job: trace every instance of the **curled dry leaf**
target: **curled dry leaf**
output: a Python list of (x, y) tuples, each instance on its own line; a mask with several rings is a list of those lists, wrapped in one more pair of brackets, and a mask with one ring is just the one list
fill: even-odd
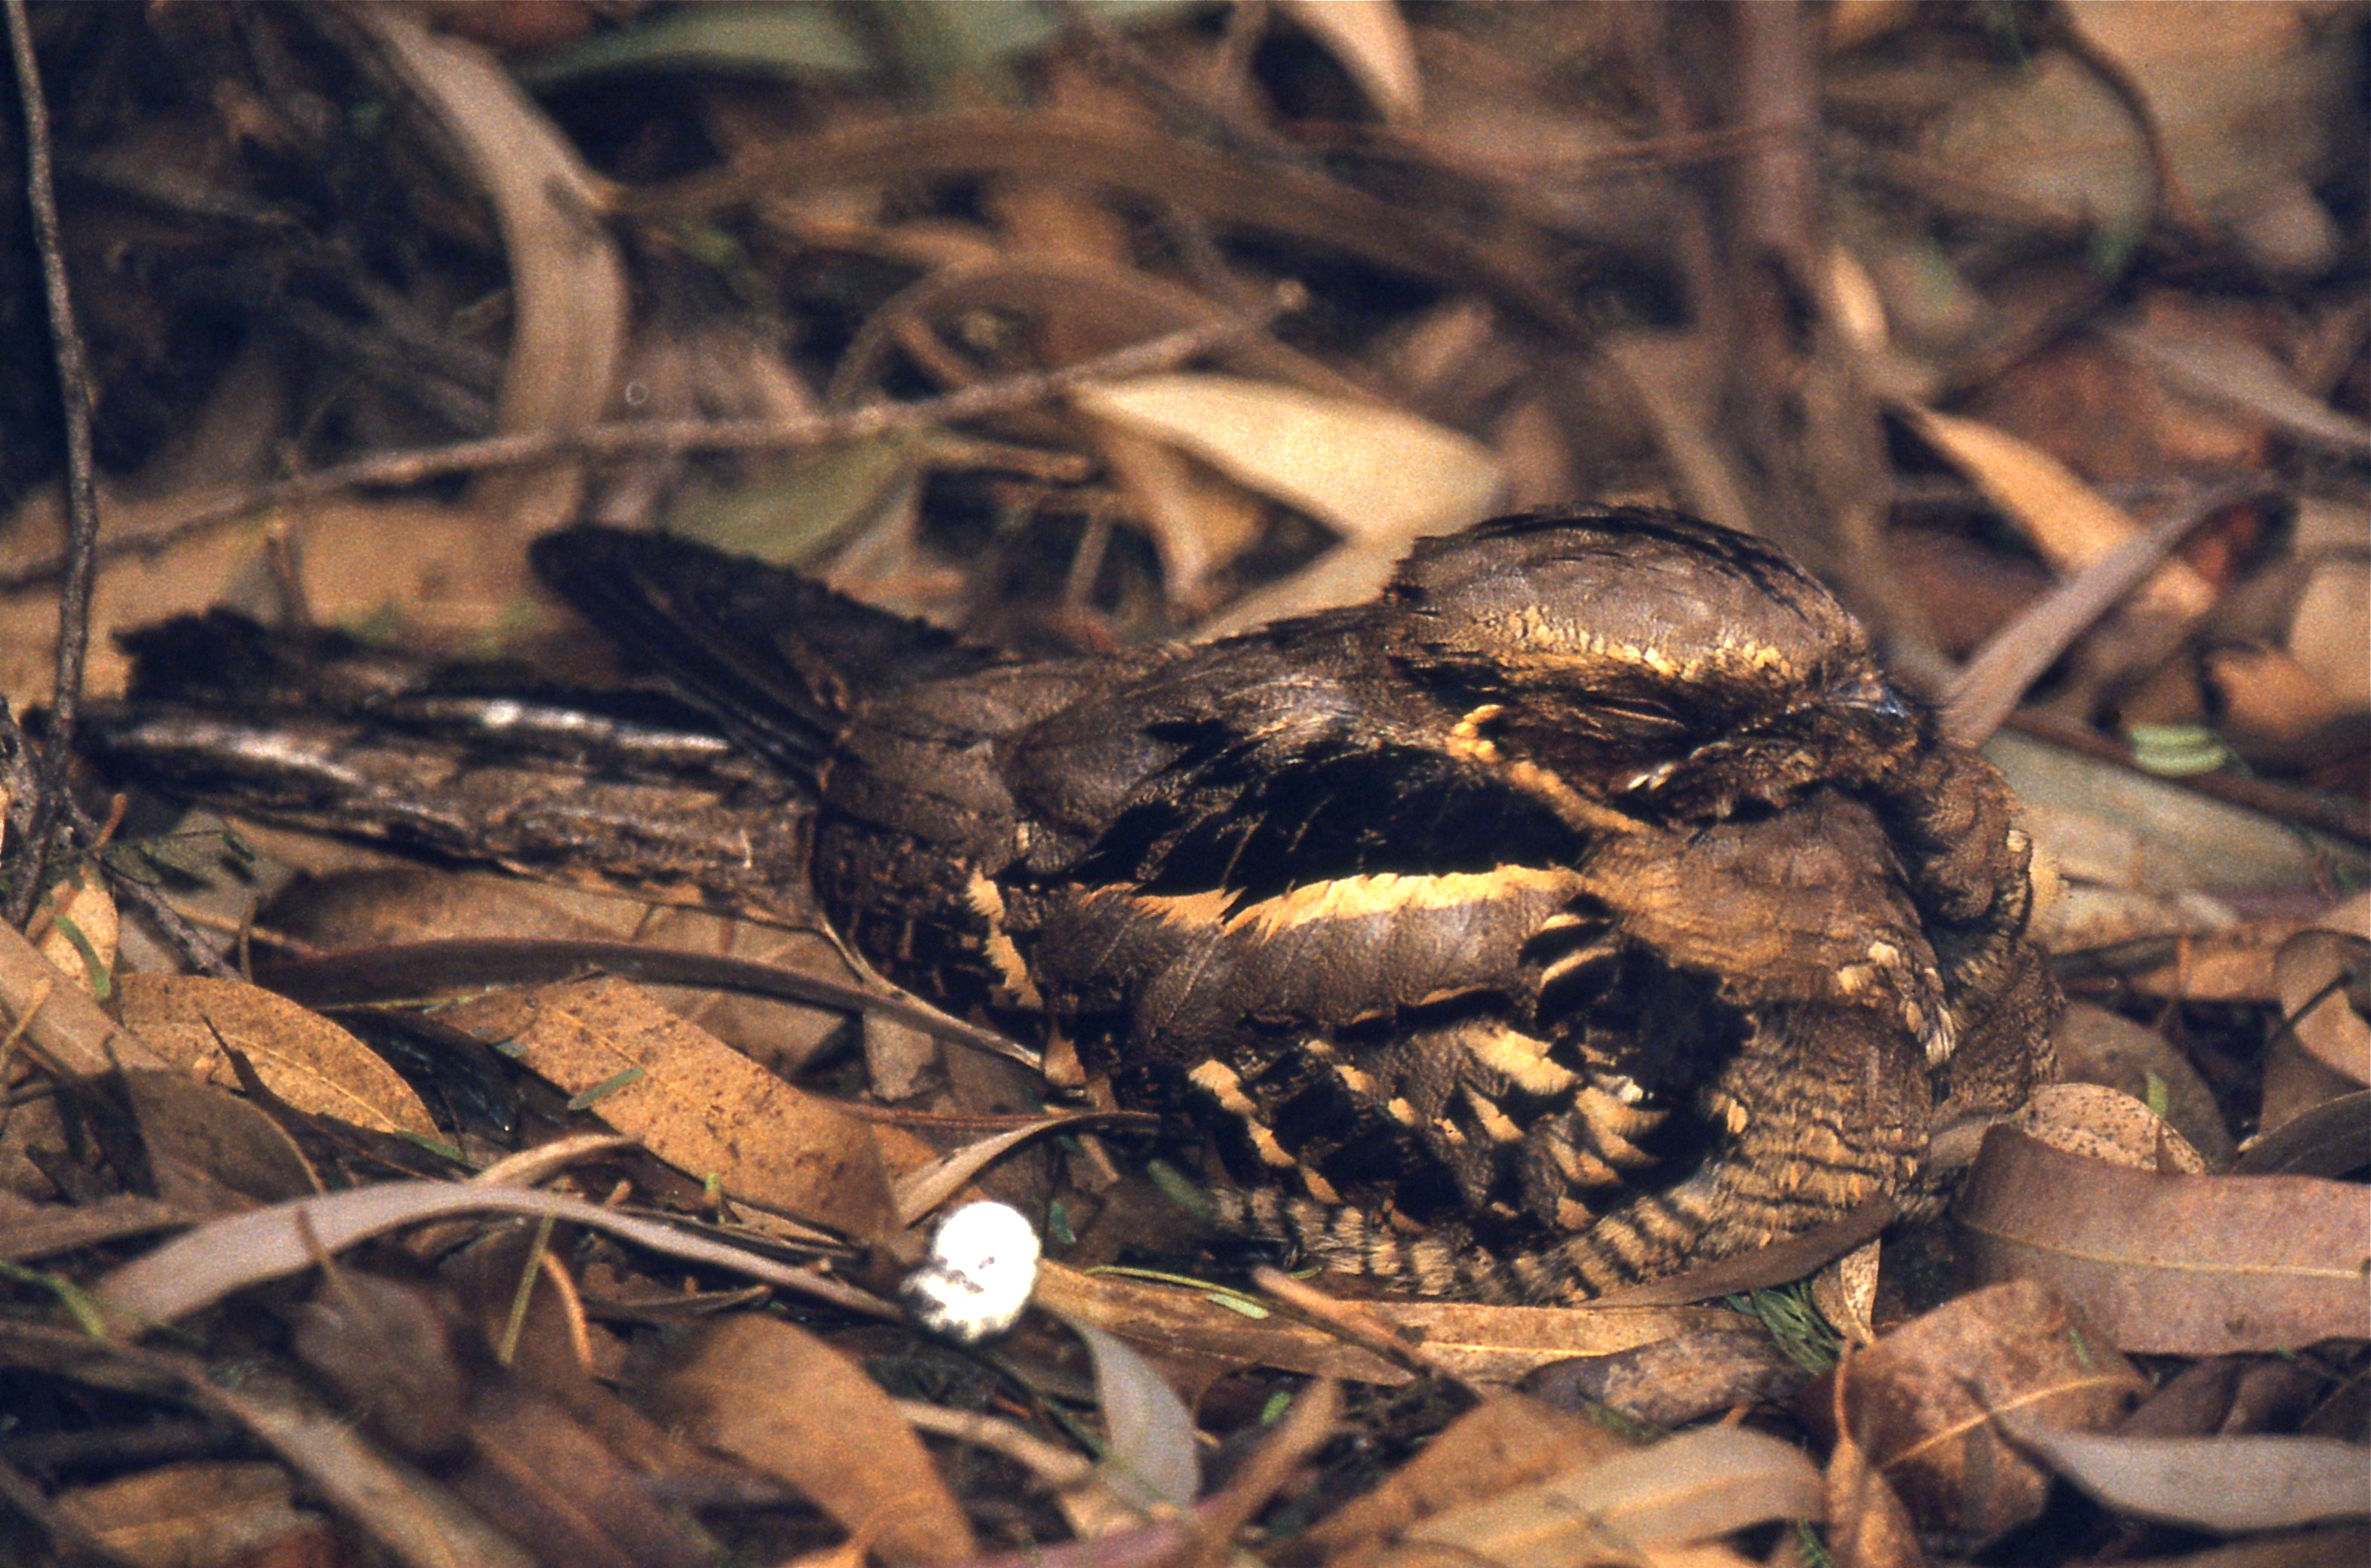
[(966, 1562), (978, 1551), (973, 1530), (920, 1441), (886, 1394), (844, 1355), (820, 1339), (780, 1319), (745, 1313), (729, 1316), (699, 1332), (646, 1389), (649, 1401), (699, 1441), (798, 1488), (885, 1562), (932, 1564)]
[(2120, 1090), (2091, 1083), (2058, 1083), (2039, 1089), (2010, 1124), (2061, 1151), (2135, 1170), (2203, 1174), (2206, 1161), (2181, 1134), (2141, 1101)]
[(1609, 1549), (1701, 1541), (1772, 1519), (1819, 1520), (1825, 1510), (1821, 1473), (1798, 1449), (1775, 1438), (1741, 1428), (1715, 1426), (1681, 1434), (1655, 1445), (1575, 1468), (1488, 1500), (1440, 1514), (1409, 1528), (1401, 1548), (1382, 1558), (1384, 1563), (1437, 1562), (1442, 1546), (1467, 1555), (1466, 1561), (1556, 1562), (1584, 1561)]
[(1285, 10), (1324, 44), (1354, 79), (1387, 121), (1399, 126), (1415, 121), (1421, 111), (1421, 88), (1415, 49), (1406, 23), (1394, 0), (1285, 0)]
[(2146, 1381), (2067, 1302), (2042, 1286), (2020, 1282), (1973, 1292), (1899, 1327), (1845, 1364), (1805, 1396), (1815, 1422), (1841, 1422), (1928, 1534), (1970, 1550), (2039, 1515), (2047, 1497), (2047, 1477), (2007, 1443), (1988, 1414), (2000, 1410), (2028, 1411), (2066, 1431), (2108, 1425)]
[(1845, 1568), (1926, 1568), (1926, 1558), (1914, 1522), (1900, 1495), (1870, 1458), (1854, 1432), (1848, 1402), (1854, 1363), (1848, 1355), (1830, 1380), (1833, 1393), (1827, 1415), (1836, 1433), (1823, 1477), (1827, 1542), (1834, 1560)]
[(2371, 1090), (2360, 1090), (2322, 1102), (2250, 1140), (2240, 1153), (2233, 1169), (2242, 1174), (2294, 1174), (2335, 1177), (2357, 1173), (2371, 1167)]
[(763, 1210), (783, 1212), (862, 1239), (886, 1235), (895, 1226), (896, 1207), (871, 1130), (825, 1099), (804, 1093), (676, 1015), (632, 984), (604, 977), (465, 1004), (439, 1015), (444, 1021), (494, 1043), (570, 1095), (588, 1097), (587, 1109), (694, 1179), (720, 1178), (726, 1194)]
[(282, 997), (239, 981), (187, 975), (132, 974), (123, 979), (121, 1012), (124, 1022), (175, 1064), (201, 1079), (229, 1090), (238, 1086), (229, 1050), (244, 1055), (271, 1092), (299, 1111), (336, 1118), (381, 1132), (440, 1137), (434, 1120), (409, 1085), (361, 1040), (331, 1021)]
[(2235, 1147), (2213, 1092), (2191, 1061), (2160, 1032), (2090, 1002), (2071, 1002), (2052, 1032), (2052, 1045), (2065, 1081), (2101, 1085), (2150, 1102), (2162, 1099), (2165, 1119), (2197, 1149), (2211, 1170), (2228, 1166)]
[(2331, 907), (2282, 944), (2274, 961), (2274, 982), (2284, 1021), (2298, 1044), (2319, 1064), (2360, 1084), (2371, 1084), (2371, 1024), (2353, 1004), (2365, 973), (2371, 971), (2371, 893), (2358, 894)]
[(1306, 1542), (1322, 1551), (1330, 1568), (1373, 1568), (1383, 1551), (1421, 1521), (1512, 1489), (1587, 1467), (1627, 1451), (1634, 1446), (1603, 1425), (1519, 1394), (1500, 1393), (1460, 1416), (1372, 1491), (1353, 1500), (1307, 1532)]
[[(407, 12), (368, 6), (352, 13), (396, 73), (459, 145), (470, 174), (496, 212), (510, 272), (513, 330), (498, 398), (498, 424), (504, 432), (573, 429), (596, 421), (607, 406), (626, 339), (629, 289), (616, 242), (603, 226), (601, 186), (566, 138), (490, 54), (468, 41), (430, 32)], [(523, 539), (568, 520), (581, 489), (581, 465), (570, 464), (535, 474), (499, 475), (481, 481), (475, 509), (505, 518), (513, 536)]]
[(2113, 1345), (2134, 1352), (2191, 1355), (2297, 1348), (2329, 1337), (2371, 1338), (2371, 1188), (2312, 1177), (2160, 1175), (2065, 1153), (2010, 1127), (1989, 1132), (1955, 1212), (1968, 1240), (1968, 1264), (1980, 1279), (2042, 1281), (2076, 1303)]

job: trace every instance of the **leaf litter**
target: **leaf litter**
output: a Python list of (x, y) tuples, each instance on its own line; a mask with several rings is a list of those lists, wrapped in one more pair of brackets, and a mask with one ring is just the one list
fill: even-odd
[[(1903, 6), (1803, 11), (1793, 76), (1709, 9), (1602, 6), (605, 6), (406, 12), (40, 7), (35, 50), (77, 85), (63, 203), (99, 402), (103, 634), (218, 602), (429, 651), (578, 667), (588, 655), (519, 572), (520, 541), (567, 513), (661, 519), (995, 640), (1066, 651), (1220, 632), (1365, 594), (1408, 541), (1515, 502), (1668, 500), (1777, 537), (1831, 571), (1918, 684), (2010, 773), (2057, 898), (2041, 918), (2077, 1008), (2060, 1036), (2066, 1076), (2007, 1127), (1957, 1129), (1958, 1203), (1595, 1309), (1257, 1297), (1143, 1179), (1147, 1130), (1059, 1099), (1076, 1081), (976, 1054), (996, 1043), (851, 974), (798, 898), (735, 928), (677, 889), (578, 887), (531, 912), (503, 884), (259, 830), (275, 861), (191, 851), (140, 802), (0, 947), (0, 1290), (6, 1493), (40, 1552), (183, 1562), (1077, 1562), (1079, 1567), (1566, 1562), (2310, 1564), (2359, 1558), (2371, 1496), (2365, 926), (2371, 306), (2343, 236), (2359, 213), (2361, 43), (2313, 5), (2196, 7), (2172, 30), (2083, 2), (2001, 18)], [(920, 1220), (960, 1194), (1012, 1204), (1058, 1242), (1021, 1329), (981, 1354), (917, 1336), (889, 1302)], [(61, 505), (37, 419), (0, 459), (14, 514), (0, 548), (0, 686), (17, 706), (47, 698)], [(534, 935), (545, 966), (487, 941), (402, 997), (306, 1005), (230, 978), (403, 944)], [(1772, 134), (1808, 124), (1825, 207), (1793, 233), (1753, 196)], [(1047, 397), (1022, 378), (1192, 328), (1209, 351)], [(830, 431), (839, 413), (942, 391), (989, 395), (977, 417)], [(196, 977), (142, 908), (148, 892), (179, 899), (220, 970)], [(360, 461), (401, 498), (272, 488)], [(1775, 244), (1804, 294), (1775, 317), (1754, 247)], [(457, 443), (500, 433), (534, 461), (446, 465)], [(690, 428), (737, 418), (802, 432), (738, 447)], [(601, 973), (599, 943), (675, 950), (649, 972)], [(711, 988), (777, 971), (762, 1003)], [(55, 396), (0, 374), (13, 410)], [(124, 677), (96, 645), (93, 692)]]

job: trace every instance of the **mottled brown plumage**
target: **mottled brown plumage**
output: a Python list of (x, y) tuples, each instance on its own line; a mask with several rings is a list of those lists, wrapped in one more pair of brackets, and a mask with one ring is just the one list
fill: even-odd
[[(1380, 601), (1217, 642), (1083, 661), (1014, 662), (842, 600), (803, 580), (653, 536), (577, 528), (539, 543), (538, 568), (596, 622), (665, 673), (740, 746), (814, 795), (813, 884), (841, 929), (886, 973), (952, 1009), (1040, 1039), (1066, 1036), (1125, 1102), (1186, 1112), (1216, 1136), (1242, 1186), (1224, 1205), (1238, 1224), (1427, 1291), (1541, 1301), (1577, 1297), (1778, 1239), (1912, 1185), (1937, 1113), (2010, 1109), (2045, 1072), (2054, 986), (2027, 938), (2027, 847), (1996, 771), (1941, 740), (1884, 683), (1859, 628), (1810, 577), (1761, 543), (1670, 513), (1630, 510), (1515, 516), (1420, 547)], [(728, 898), (790, 853), (779, 830), (717, 879)], [(770, 808), (765, 780), (708, 756), (709, 788)], [(354, 827), (319, 801), (336, 783), (318, 767), (296, 814)], [(191, 772), (116, 725), (113, 754)], [(536, 837), (515, 812), (493, 814), (519, 846)]]

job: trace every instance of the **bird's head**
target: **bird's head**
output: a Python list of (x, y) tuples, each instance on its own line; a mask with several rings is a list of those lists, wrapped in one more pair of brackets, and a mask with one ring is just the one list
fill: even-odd
[(1392, 656), (1447, 700), (1468, 705), (1475, 725), (1610, 802), (1640, 812), (1723, 815), (1752, 801), (1779, 805), (1813, 781), (1881, 777), (1919, 741), (1921, 718), (1882, 678), (1861, 627), (1803, 568), (1764, 542), (1673, 512), (1627, 508), (1519, 514), (1417, 547), (1388, 591), (1382, 624)]

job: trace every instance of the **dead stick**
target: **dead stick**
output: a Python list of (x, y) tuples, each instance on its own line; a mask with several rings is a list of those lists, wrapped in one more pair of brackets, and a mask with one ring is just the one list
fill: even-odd
[(74, 319), (55, 199), (49, 121), (25, 0), (6, 0), (6, 24), (19, 93), (26, 140), (27, 192), (42, 273), (65, 431), (67, 540), (64, 559), (53, 701), (40, 775), (41, 797), (7, 912), (13, 923), (22, 924), (40, 894), (44, 866), (59, 824), (83, 682), (96, 560), (98, 517), (87, 374), (84, 346)]

